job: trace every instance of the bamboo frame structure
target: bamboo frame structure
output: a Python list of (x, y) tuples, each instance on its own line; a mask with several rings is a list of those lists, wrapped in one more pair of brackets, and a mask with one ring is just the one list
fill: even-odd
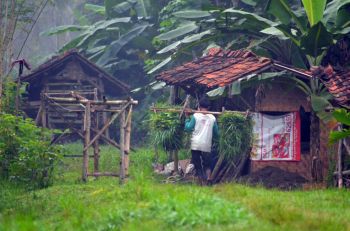
[[(86, 182), (89, 176), (99, 177), (102, 176), (112, 176), (119, 177), (120, 183), (122, 184), (127, 180), (128, 174), (129, 160), (128, 155), (131, 149), (130, 143), (131, 135), (131, 126), (133, 105), (137, 105), (139, 102), (129, 98), (126, 100), (109, 100), (101, 101), (97, 100), (97, 91), (95, 90), (95, 96), (93, 100), (86, 99), (86, 98), (76, 92), (71, 92), (65, 97), (57, 97), (53, 96), (49, 93), (42, 93), (41, 98), (41, 105), (37, 117), (37, 123), (42, 125), (43, 127), (47, 127), (47, 111), (49, 107), (56, 111), (59, 117), (68, 125), (74, 124), (76, 117), (69, 121), (67, 118), (60, 114), (57, 108), (65, 109), (66, 113), (84, 113), (83, 125), (81, 130), (72, 126), (68, 126), (68, 128), (71, 132), (79, 135), (84, 141), (83, 155), (78, 157), (83, 157), (82, 170), (82, 180)], [(120, 168), (119, 173), (105, 172), (99, 172), (99, 165), (100, 150), (99, 146), (100, 140), (104, 141), (119, 149), (121, 158), (120, 163)], [(105, 133), (112, 124), (119, 117), (120, 125), (120, 139), (119, 143), (106, 136)], [(101, 128), (99, 128), (98, 117), (100, 113), (106, 114), (107, 111), (112, 115)], [(89, 157), (93, 157), (94, 164), (92, 173), (89, 172)], [(93, 155), (88, 154), (91, 147), (93, 148)], [(63, 135), (54, 140), (56, 143)], [(78, 109), (70, 109), (69, 106), (73, 107)]]

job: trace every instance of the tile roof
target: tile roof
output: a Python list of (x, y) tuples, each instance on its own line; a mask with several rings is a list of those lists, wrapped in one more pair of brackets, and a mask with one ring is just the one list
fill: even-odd
[(325, 85), (327, 87), (329, 91), (334, 97), (335, 102), (344, 107), (349, 108), (350, 108), (350, 71), (348, 70), (334, 71), (334, 69), (330, 65), (326, 67), (322, 67), (312, 68), (312, 71), (313, 75), (321, 79), (321, 80)]
[(156, 79), (163, 81), (171, 85), (194, 83), (210, 88), (221, 86), (224, 86), (244, 76), (261, 70), (267, 67), (271, 66), (272, 61), (270, 59), (256, 56), (254, 53), (246, 50), (238, 50), (234, 51), (230, 50), (224, 50), (217, 48), (211, 48), (206, 56), (184, 64), (167, 71), (165, 71), (156, 76)]
[(127, 94), (130, 90), (130, 87), (128, 85), (114, 77), (109, 74), (101, 68), (83, 56), (75, 50), (71, 50), (57, 56), (54, 56), (50, 59), (33, 70), (32, 70), (30, 74), (21, 77), (21, 82), (34, 82), (43, 77), (43, 73), (48, 72), (54, 69), (61, 68), (63, 63), (64, 64), (73, 60), (77, 60), (89, 70), (95, 73), (100, 74), (104, 82), (106, 82), (106, 85), (115, 86), (119, 87), (123, 91)]

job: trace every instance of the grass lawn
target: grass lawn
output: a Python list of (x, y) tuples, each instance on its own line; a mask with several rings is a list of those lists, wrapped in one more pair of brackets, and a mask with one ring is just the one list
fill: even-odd
[[(97, 180), (89, 177), (89, 182), (85, 184), (80, 182), (82, 160), (77, 158), (73, 159), (66, 159), (56, 168), (59, 173), (54, 185), (46, 189), (28, 192), (22, 187), (0, 181), (0, 230), (130, 230), (350, 230), (350, 195), (348, 191), (333, 189), (328, 190), (298, 191), (285, 192), (235, 184), (224, 184), (211, 187), (202, 187), (191, 184), (164, 184), (160, 178), (152, 174), (151, 164), (153, 156), (152, 150), (140, 149), (131, 155), (131, 166), (129, 183), (120, 186), (117, 178), (102, 177)], [(118, 158), (118, 151), (108, 146), (102, 147), (101, 168), (107, 171), (117, 170)], [(66, 147), (73, 154), (81, 153), (81, 145), (71, 144)]]

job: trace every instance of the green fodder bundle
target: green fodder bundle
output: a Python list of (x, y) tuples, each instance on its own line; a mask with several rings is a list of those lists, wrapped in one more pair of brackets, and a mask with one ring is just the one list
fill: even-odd
[(231, 161), (235, 161), (247, 153), (250, 148), (252, 144), (252, 136), (253, 138), (252, 130), (253, 124), (251, 118), (249, 117), (246, 118), (244, 115), (237, 113), (224, 113), (219, 117), (220, 134), (219, 145), (220, 155), (223, 155), (225, 159)]
[(150, 118), (150, 131), (152, 143), (155, 145), (160, 146), (166, 151), (170, 151), (177, 150), (181, 149), (183, 145), (183, 125), (179, 117), (179, 113), (174, 112), (159, 111), (161, 112), (151, 113)]

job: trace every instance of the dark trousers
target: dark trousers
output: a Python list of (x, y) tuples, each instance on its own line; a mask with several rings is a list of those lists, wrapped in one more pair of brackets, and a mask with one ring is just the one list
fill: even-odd
[(191, 163), (193, 164), (196, 171), (196, 176), (200, 177), (204, 179), (207, 179), (206, 173), (206, 169), (212, 169), (213, 162), (213, 158), (211, 154), (211, 153), (204, 152), (196, 150), (191, 150), (192, 156)]

